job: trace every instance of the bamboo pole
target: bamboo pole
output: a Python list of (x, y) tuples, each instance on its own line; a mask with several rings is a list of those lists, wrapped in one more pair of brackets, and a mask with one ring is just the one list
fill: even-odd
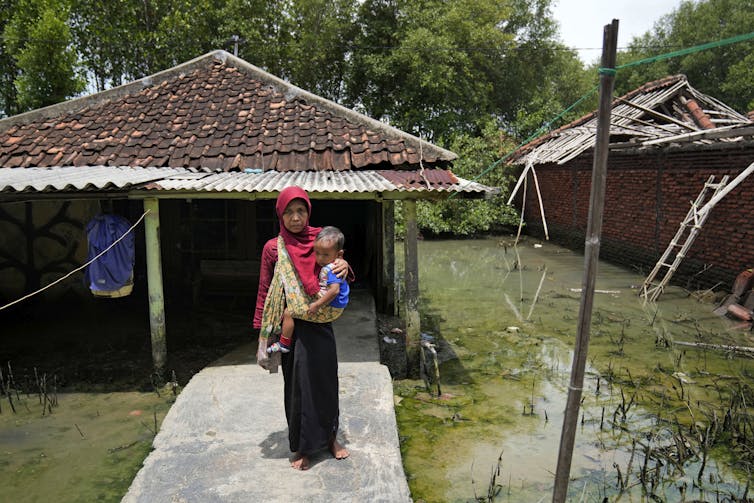
[(673, 341), (674, 345), (693, 347), (704, 349), (711, 349), (748, 354), (754, 354), (754, 347), (726, 345), (695, 342)]
[(591, 187), (589, 216), (585, 244), (585, 265), (578, 327), (567, 400), (562, 428), (552, 502), (563, 503), (567, 495), (572, 457), (579, 412), (589, 340), (593, 299), (598, 260), (605, 192), (611, 113), (611, 104), (615, 75), (615, 67), (618, 29), (619, 20), (613, 19), (611, 24), (603, 26), (603, 47), (600, 76), (600, 98)]
[(166, 363), (166, 337), (162, 271), (159, 232), (159, 203), (157, 198), (146, 198), (144, 202), (144, 209), (148, 212), (145, 222), (145, 235), (148, 288), (150, 326), (152, 349), (153, 364), (155, 372), (161, 377)]
[(536, 172), (532, 164), (531, 170), (535, 184), (536, 192), (539, 204), (540, 212), (541, 216), (546, 240), (549, 240), (549, 234), (545, 216), (545, 213), (541, 193)]
[(715, 194), (698, 212), (700, 214), (711, 211), (714, 206), (730, 192), (734, 189), (750, 175), (754, 170), (754, 163), (751, 163), (745, 170), (740, 173), (731, 181), (727, 183), (725, 187)]
[(507, 205), (511, 205), (514, 198), (522, 183), (525, 179), (531, 166), (531, 162), (527, 162), (524, 169), (519, 177), (515, 186), (511, 193), (507, 202)]

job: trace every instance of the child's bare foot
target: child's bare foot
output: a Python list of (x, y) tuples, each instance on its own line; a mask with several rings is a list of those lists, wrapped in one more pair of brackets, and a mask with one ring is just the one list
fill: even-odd
[(348, 458), (350, 454), (348, 450), (337, 441), (337, 439), (333, 439), (330, 444), (330, 450), (333, 456), (337, 459), (343, 459)]
[(299, 470), (304, 471), (309, 469), (309, 461), (308, 456), (299, 453), (295, 453), (292, 458), (290, 463), (292, 468)]

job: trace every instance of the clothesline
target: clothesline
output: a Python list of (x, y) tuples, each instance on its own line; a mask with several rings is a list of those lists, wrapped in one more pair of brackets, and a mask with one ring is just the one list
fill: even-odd
[(100, 253), (87, 262), (58, 279), (47, 285), (14, 301), (0, 307), (0, 311), (10, 307), (42, 292), (61, 282), (77, 272), (85, 268), (97, 260), (112, 248), (134, 230), (150, 211), (147, 209), (131, 227), (121, 236)]

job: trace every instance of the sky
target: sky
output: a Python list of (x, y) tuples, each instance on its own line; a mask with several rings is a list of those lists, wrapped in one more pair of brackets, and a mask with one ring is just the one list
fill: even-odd
[(619, 19), (618, 38), (618, 47), (623, 49), (634, 36), (641, 35), (652, 28), (653, 24), (662, 16), (671, 12), (681, 4), (681, 0), (553, 0), (553, 15), (560, 24), (560, 39), (569, 47), (582, 49), (577, 52), (584, 63), (591, 63), (599, 59), (601, 54), (603, 27), (614, 19)]

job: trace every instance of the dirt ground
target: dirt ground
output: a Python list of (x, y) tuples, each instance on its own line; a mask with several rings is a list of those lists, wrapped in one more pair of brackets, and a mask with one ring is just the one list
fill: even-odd
[[(23, 307), (0, 314), (2, 330), (0, 349), (0, 367), (8, 380), (9, 366), (15, 381), (23, 390), (35, 384), (35, 372), (40, 378), (46, 374), (48, 383), (56, 382), (60, 391), (150, 391), (156, 383), (152, 365), (150, 330), (146, 299), (138, 296), (115, 299), (62, 300), (55, 303), (27, 303)], [(200, 306), (166, 305), (167, 361), (164, 378), (172, 381), (173, 371), (179, 385), (184, 386), (192, 376), (208, 364), (238, 346), (256, 337), (256, 332), (251, 328), (252, 310), (248, 300), (220, 299), (203, 302)]]
[[(35, 369), (39, 379), (46, 374), (48, 383), (57, 383), (59, 392), (74, 391), (112, 392), (117, 391), (152, 391), (155, 385), (161, 386), (153, 374), (149, 321), (146, 298), (135, 295), (119, 299), (65, 299), (53, 304), (41, 302), (25, 304), (22, 308), (0, 313), (0, 368), (7, 382), (9, 364), (16, 384), (20, 389), (34, 391), (36, 387)], [(174, 372), (178, 384), (183, 387), (193, 375), (210, 363), (241, 345), (256, 339), (258, 332), (252, 328), (253, 307), (251, 299), (218, 297), (203, 300), (199, 305), (166, 304), (167, 361), (163, 381), (172, 381)], [(381, 342), (381, 357), (395, 377), (406, 377), (405, 346), (401, 333), (390, 333), (394, 329), (403, 327), (401, 318), (379, 314), (378, 325)], [(391, 344), (381, 341), (384, 337), (399, 342)]]

